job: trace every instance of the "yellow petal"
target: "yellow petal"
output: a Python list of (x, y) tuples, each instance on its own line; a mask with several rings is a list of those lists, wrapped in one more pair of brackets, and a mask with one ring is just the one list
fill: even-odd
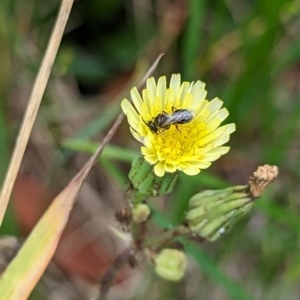
[(141, 148), (141, 153), (144, 155), (152, 155), (153, 153), (153, 152), (152, 148), (142, 147)]
[(150, 114), (152, 117), (154, 113), (153, 108), (153, 101), (154, 99), (152, 98), (150, 93), (148, 89), (144, 89), (143, 92), (143, 98), (145, 105), (144, 107), (146, 108), (146, 113)]
[(181, 75), (179, 74), (173, 74), (170, 81), (170, 89), (173, 89), (175, 94), (175, 96), (178, 92), (180, 88), (181, 82)]
[(141, 137), (136, 131), (135, 131), (130, 127), (131, 134), (133, 135), (135, 139), (142, 143), (143, 141), (142, 135)]
[(155, 165), (154, 169), (154, 173), (159, 177), (160, 177), (164, 176), (165, 172), (164, 164), (163, 162), (159, 162), (159, 163)]
[(204, 161), (202, 157), (202, 160), (196, 161), (190, 161), (189, 164), (200, 169), (205, 169), (209, 167), (210, 167), (211, 163), (207, 161)]
[(163, 107), (165, 107), (165, 101), (166, 85), (166, 78), (167, 77), (163, 76), (159, 78), (157, 86), (157, 96), (160, 97), (161, 101), (162, 108)]
[(228, 146), (225, 147), (225, 146), (221, 147), (217, 147), (210, 150), (209, 153), (213, 153), (221, 155), (228, 153), (228, 152), (230, 149), (230, 147)]
[(174, 90), (169, 88), (170, 89), (167, 89), (165, 97), (166, 105), (166, 107), (165, 107), (167, 111), (172, 111), (172, 107), (175, 106), (175, 95)]
[(216, 98), (215, 98), (211, 101), (210, 102), (208, 108), (208, 109), (210, 112), (210, 114), (214, 114), (217, 111), (222, 107), (223, 103), (220, 99)]
[(193, 95), (189, 93), (187, 93), (184, 98), (183, 100), (182, 107), (188, 109), (191, 107), (192, 107), (192, 102), (193, 104), (194, 99)]
[(223, 108), (215, 113), (206, 120), (207, 124), (207, 126), (208, 130), (212, 131), (216, 129), (221, 123), (222, 121), (228, 117), (229, 113), (227, 110), (228, 109)]
[(131, 103), (125, 98), (121, 103), (121, 107), (125, 115), (127, 116), (129, 112), (134, 118), (135, 116), (138, 121), (139, 117), (137, 114), (137, 113)]
[(205, 83), (202, 82), (198, 80), (196, 83), (191, 83), (190, 87), (189, 92), (196, 97), (199, 91), (200, 90), (204, 90), (205, 88)]
[(158, 159), (156, 155), (154, 154), (150, 154), (152, 155), (145, 155), (144, 157), (147, 162), (152, 165), (157, 163)]
[(213, 120), (217, 119), (221, 122), (227, 118), (229, 114), (228, 110), (224, 108), (220, 110), (211, 115), (207, 120), (208, 124), (211, 120)]
[(176, 167), (174, 165), (170, 164), (165, 164), (165, 171), (170, 173), (174, 173), (176, 171)]
[(139, 128), (139, 124), (140, 118), (136, 111), (129, 101), (126, 99), (124, 99), (121, 104), (122, 109), (127, 118), (129, 124), (134, 130), (138, 132)]
[(230, 138), (229, 135), (221, 135), (221, 136), (214, 140), (213, 142), (215, 147), (221, 146), (222, 145), (228, 142)]
[(191, 107), (193, 110), (197, 110), (200, 106), (203, 100), (205, 100), (205, 98), (207, 94), (207, 92), (204, 87), (205, 87), (205, 84), (199, 81), (197, 81), (195, 85), (193, 87), (189, 92), (193, 95), (194, 99), (194, 101)]
[(182, 170), (185, 174), (192, 176), (197, 175), (199, 172), (200, 174), (200, 169), (196, 167), (190, 166)]
[(134, 87), (131, 91), (130, 93), (132, 101), (136, 108), (138, 113), (140, 114), (142, 110), (141, 111), (143, 101), (136, 87)]
[(186, 106), (185, 99), (186, 96), (188, 92), (190, 85), (188, 82), (183, 82), (180, 88), (176, 97), (176, 107), (183, 107), (190, 108), (190, 106)]
[(151, 98), (154, 99), (156, 96), (156, 85), (155, 81), (153, 77), (149, 78), (148, 77), (146, 84), (146, 86), (149, 92)]
[(198, 117), (201, 118), (201, 121), (205, 119), (204, 113), (207, 111), (207, 107), (209, 103), (207, 100), (202, 100), (196, 108), (195, 107), (196, 116), (200, 116)]

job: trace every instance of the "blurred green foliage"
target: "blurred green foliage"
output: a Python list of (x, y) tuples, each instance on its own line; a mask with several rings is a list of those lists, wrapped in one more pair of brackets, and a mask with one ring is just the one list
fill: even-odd
[[(136, 64), (144, 60), (149, 63), (161, 50), (166, 53), (156, 73), (157, 76), (180, 71), (183, 80), (202, 80), (207, 83), (208, 99), (219, 96), (230, 113), (229, 122), (237, 123), (237, 131), (230, 140), (231, 151), (210, 169), (193, 178), (182, 175), (175, 192), (169, 197), (167, 218), (175, 224), (181, 221), (190, 196), (203, 188), (221, 188), (230, 184), (243, 184), (259, 164), (277, 164), (280, 169), (280, 177), (257, 203), (249, 216), (240, 221), (233, 231), (213, 245), (205, 245), (201, 252), (192, 244), (189, 249), (204, 274), (198, 281), (200, 299), (299, 299), (300, 261), (300, 210), (299, 199), (300, 161), (299, 126), (300, 122), (299, 79), (300, 53), (300, 2), (290, 0), (259, 1), (249, 0), (229, 0), (209, 1), (193, 0), (161, 1), (81, 0), (75, 2), (71, 17), (53, 71), (52, 80), (64, 82), (73, 81), (71, 86), (79, 95), (81, 106), (102, 101), (98, 99), (110, 84), (118, 85), (114, 79), (130, 75)], [(19, 120), (14, 119), (9, 104), (13, 100), (18, 105), (15, 89), (22, 95), (23, 80), (32, 83), (44, 52), (59, 5), (58, 0), (43, 2), (36, 0), (24, 1), (23, 0), (0, 1), (0, 176), (2, 180), (16, 135)], [(61, 137), (54, 136), (68, 150), (91, 153), (95, 146), (90, 141), (91, 137), (100, 132), (105, 132), (118, 112), (121, 98), (111, 98), (102, 103), (99, 113), (78, 130), (66, 144)], [(112, 143), (117, 143), (119, 147), (108, 146), (100, 161), (100, 165), (122, 188), (125, 184), (128, 168), (124, 168), (136, 154), (138, 144), (133, 152), (127, 148), (134, 144), (126, 123)], [(51, 105), (51, 91), (47, 90), (43, 106)], [(9, 232), (14, 223), (7, 215), (5, 231)], [(214, 298), (214, 291), (219, 289), (218, 284), (226, 290), (218, 298)], [(66, 160), (72, 152), (64, 152)]]

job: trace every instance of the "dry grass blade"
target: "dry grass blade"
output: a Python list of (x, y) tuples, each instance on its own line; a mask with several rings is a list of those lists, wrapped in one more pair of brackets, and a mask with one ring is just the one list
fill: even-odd
[(63, 0), (60, 9), (52, 34), (39, 71), (31, 92), (26, 112), (16, 142), (14, 150), (2, 189), (0, 199), (0, 226), (1, 226), (7, 206), (15, 181), (32, 129), (42, 99), (50, 74), (61, 40), (74, 0)]
[[(27, 299), (39, 279), (43, 273), (53, 255), (58, 243), (59, 239), (67, 221), (71, 210), (76, 199), (77, 194), (82, 184), (101, 153), (104, 147), (109, 141), (115, 132), (121, 122), (123, 116), (121, 113), (93, 156), (88, 161), (65, 188), (55, 199), (44, 215), (36, 226), (19, 252), (3, 274), (0, 283), (0, 294), (3, 299), (10, 300), (18, 300)], [(144, 85), (145, 81), (155, 69), (162, 55), (160, 55), (156, 60), (149, 70), (139, 86), (140, 88)]]
[(43, 273), (53, 255), (62, 232), (64, 228), (78, 191), (86, 175), (83, 171), (81, 174), (66, 187), (53, 202), (53, 203), (39, 222), (15, 258), (8, 267), (4, 273), (0, 282), (0, 294), (3, 299), (11, 300), (14, 299), (18, 300), (27, 299), (39, 279)]

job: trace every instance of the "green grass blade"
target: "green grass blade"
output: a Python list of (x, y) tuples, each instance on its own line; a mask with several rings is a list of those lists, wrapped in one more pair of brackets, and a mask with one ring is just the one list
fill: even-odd
[(199, 247), (198, 247), (193, 243), (189, 243), (186, 248), (188, 253), (192, 255), (202, 271), (208, 275), (216, 282), (222, 285), (228, 295), (233, 300), (255, 300), (250, 296), (249, 296), (245, 289), (238, 283), (232, 280), (218, 268), (217, 264)]

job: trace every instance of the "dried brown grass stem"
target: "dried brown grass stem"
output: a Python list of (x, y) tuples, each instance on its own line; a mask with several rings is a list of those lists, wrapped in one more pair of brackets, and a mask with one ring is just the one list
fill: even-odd
[(19, 133), (15, 145), (13, 153), (7, 173), (4, 182), (0, 198), (0, 225), (1, 225), (9, 200), (22, 160), (26, 148), (39, 108), (51, 71), (63, 34), (67, 22), (74, 0), (62, 0), (62, 1), (58, 16), (49, 41), (44, 57), (31, 92), (27, 107)]

